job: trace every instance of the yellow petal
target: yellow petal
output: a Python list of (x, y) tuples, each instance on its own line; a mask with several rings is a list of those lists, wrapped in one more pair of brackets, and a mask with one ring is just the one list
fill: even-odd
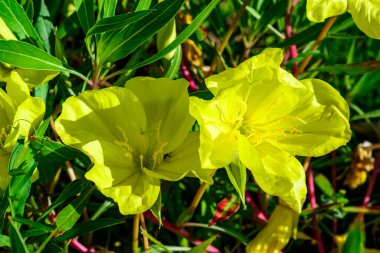
[(113, 156), (112, 148), (106, 148), (110, 145), (118, 144), (122, 154), (128, 149), (128, 145), (132, 147), (141, 154), (145, 154), (144, 146), (143, 135), (146, 130), (145, 112), (138, 98), (128, 89), (117, 87), (113, 87), (100, 90), (83, 92), (78, 96), (69, 98), (64, 102), (62, 112), (56, 122), (56, 130), (64, 143), (83, 150), (82, 146), (95, 140), (98, 140), (102, 146), (108, 146), (103, 149), (108, 154), (99, 154), (96, 152), (91, 152), (90, 156), (101, 158), (100, 156), (109, 157)]
[(282, 49), (276, 48), (267, 48), (261, 53), (245, 61), (235, 68), (230, 68), (218, 74), (209, 77), (205, 79), (207, 87), (214, 95), (218, 94), (220, 90), (237, 84), (252, 84), (263, 80), (268, 79), (268, 76), (272, 76), (274, 71), (273, 66), (279, 66), (283, 59), (283, 53)]
[(29, 87), (33, 87), (41, 85), (51, 80), (59, 74), (60, 72), (56, 71), (44, 70), (37, 70), (27, 69), (17, 68), (12, 71), (13, 72), (17, 73), (18, 76), (22, 78), (22, 79)]
[(199, 133), (191, 132), (180, 146), (176, 148), (173, 152), (169, 153), (162, 163), (153, 171), (147, 170), (147, 173), (153, 173), (149, 175), (151, 175), (163, 179), (171, 181), (177, 181), (181, 179), (186, 176), (195, 176), (208, 183), (211, 184), (213, 183), (212, 176), (210, 175), (214, 174), (214, 170), (202, 169), (201, 164), (199, 158), (198, 149), (200, 144), (199, 141)]
[(17, 40), (17, 39), (10, 29), (8, 27), (1, 17), (0, 18), (0, 39), (9, 40)]
[(351, 14), (356, 24), (359, 28), (361, 30), (368, 36), (375, 39), (380, 39), (380, 2), (377, 0), (348, 0), (348, 10)]
[(298, 103), (289, 114), (287, 118), (267, 125), (268, 129), (275, 129), (282, 128), (278, 135), (270, 142), (280, 149), (296, 155), (307, 156), (317, 156), (324, 155), (347, 143), (350, 140), (351, 134), (350, 126), (348, 121), (349, 117), (349, 108), (346, 102), (334, 88), (324, 81), (316, 79), (307, 79), (300, 81), (305, 85), (305, 89), (311, 91), (315, 95), (311, 98), (306, 95), (300, 94)]
[(12, 125), (13, 117), (14, 119), (15, 110), (13, 102), (9, 95), (2, 89), (0, 89), (0, 112), (2, 116), (0, 118), (0, 132), (1, 130), (2, 129), (7, 130)]
[(165, 143), (164, 149), (164, 153), (170, 152), (180, 144), (184, 139), (194, 123), (194, 119), (189, 114), (189, 101), (187, 89), (188, 84), (185, 79), (174, 80), (163, 78), (156, 79), (148, 77), (137, 77), (128, 81), (125, 86), (135, 94), (144, 106), (145, 112), (147, 119), (147, 128), (159, 128), (159, 135), (158, 137), (160, 144)]
[(237, 143), (236, 136), (246, 110), (246, 105), (242, 97), (242, 93), (241, 86), (237, 85), (221, 91), (214, 99), (208, 101), (193, 97), (190, 98), (190, 114), (197, 119), (200, 129), (200, 150), (199, 150), (201, 162), (203, 168), (219, 168), (227, 165), (232, 162), (237, 154)]
[(22, 135), (27, 137), (29, 133), (33, 132), (38, 126), (42, 120), (45, 112), (45, 104), (40, 98), (28, 97), (22, 104), (18, 106), (14, 116), (12, 128), (7, 137), (4, 146), (7, 151), (10, 152), (16, 143), (18, 138)]
[(85, 175), (87, 179), (93, 181), (99, 189), (104, 195), (113, 199), (118, 204), (120, 212), (125, 215), (142, 213), (152, 207), (156, 200), (160, 191), (160, 183), (159, 179), (147, 176), (140, 170), (136, 170), (129, 168), (113, 168), (111, 169), (106, 166), (96, 163), (95, 163), (92, 169)]
[[(17, 107), (23, 103), (26, 99), (30, 97), (30, 94), (28, 86), (20, 79), (20, 81), (18, 82), (13, 82), (15, 83), (8, 82), (6, 87), (7, 93), (11, 98), (15, 107)], [(11, 73), (11, 77), (13, 74), (14, 73)]]
[(252, 145), (245, 136), (239, 135), (239, 157), (242, 163), (249, 169), (250, 169), (257, 183), (263, 191), (271, 195), (278, 196), (294, 210), (299, 213), (302, 208), (303, 200), (307, 192), (305, 180), (305, 174), (302, 166), (298, 161), (298, 160), (289, 154), (280, 150), (269, 144), (265, 143), (255, 146)]
[(339, 15), (345, 13), (347, 10), (347, 0), (307, 0), (307, 5), (306, 9), (307, 13), (307, 16), (310, 21), (317, 22), (324, 22), (326, 18)]
[(287, 244), (290, 238), (290, 237), (294, 236), (296, 229), (297, 229), (298, 217), (297, 213), (290, 209), (286, 207), (281, 205), (277, 205), (274, 210), (269, 219), (264, 229), (262, 229), (259, 233), (247, 246), (246, 253), (279, 253)]

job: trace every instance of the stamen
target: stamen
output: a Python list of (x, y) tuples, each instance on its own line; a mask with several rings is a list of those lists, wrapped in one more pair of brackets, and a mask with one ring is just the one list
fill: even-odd
[(130, 160), (134, 159), (133, 158), (132, 154), (133, 152), (133, 148), (128, 143), (128, 138), (126, 132), (119, 126), (116, 127), (121, 131), (124, 140), (122, 141), (115, 140), (114, 142), (115, 144), (125, 148), (127, 149), (127, 153), (123, 154)]

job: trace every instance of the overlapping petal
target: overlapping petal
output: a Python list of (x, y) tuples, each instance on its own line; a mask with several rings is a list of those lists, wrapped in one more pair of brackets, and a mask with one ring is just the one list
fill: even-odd
[(308, 19), (314, 22), (324, 22), (326, 18), (339, 15), (345, 13), (347, 10), (347, 0), (307, 0), (307, 8), (306, 6), (307, 15)]
[(188, 84), (184, 79), (173, 80), (166, 78), (162, 78), (156, 79), (148, 77), (137, 77), (128, 81), (124, 86), (132, 91), (136, 95), (143, 105), (145, 110), (147, 121), (147, 128), (159, 128), (159, 141), (167, 144), (163, 147), (165, 153), (171, 152), (175, 148), (184, 140), (195, 121), (189, 114), (189, 103), (187, 90)]
[(187, 176), (196, 176), (205, 181), (212, 182), (211, 176), (212, 170), (201, 170), (199, 158), (195, 156), (200, 143), (197, 137), (189, 133), (194, 120), (189, 114), (189, 104), (187, 90), (187, 84), (183, 81), (174, 81), (167, 79), (155, 79), (138, 77), (131, 80), (125, 85), (129, 88), (112, 87), (101, 90), (85, 92), (76, 97), (71, 97), (64, 102), (62, 113), (56, 121), (56, 129), (62, 140), (66, 144), (79, 149), (89, 155), (95, 165), (85, 174), (86, 178), (94, 182), (102, 193), (117, 202), (121, 213), (126, 214), (142, 213), (153, 206), (159, 194), (161, 179), (175, 181)]

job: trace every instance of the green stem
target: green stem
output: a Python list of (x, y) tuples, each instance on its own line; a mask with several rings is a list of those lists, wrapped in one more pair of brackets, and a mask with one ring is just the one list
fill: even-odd
[(139, 226), (140, 214), (135, 214), (134, 217), (133, 225), (132, 244), (132, 251), (133, 253), (137, 253), (138, 251), (138, 240)]

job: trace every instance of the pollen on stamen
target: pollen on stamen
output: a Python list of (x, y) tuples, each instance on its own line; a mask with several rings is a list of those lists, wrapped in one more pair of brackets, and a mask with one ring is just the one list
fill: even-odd
[(132, 160), (133, 156), (132, 158), (133, 147), (128, 144), (128, 138), (126, 132), (119, 126), (116, 127), (121, 131), (124, 140), (123, 141), (115, 140), (114, 142), (115, 144), (123, 147), (127, 149), (127, 153), (123, 154), (130, 160)]

